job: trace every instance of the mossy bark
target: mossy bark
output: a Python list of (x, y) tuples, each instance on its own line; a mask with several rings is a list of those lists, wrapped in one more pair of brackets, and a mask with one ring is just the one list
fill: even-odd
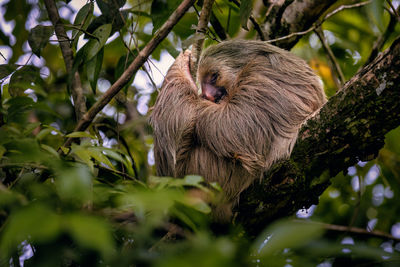
[(326, 103), (319, 113), (305, 123), (301, 129), (294, 149), (290, 159), (279, 162), (265, 175), (263, 180), (257, 181), (241, 194), (240, 202), (235, 208), (235, 221), (243, 225), (247, 232), (251, 235), (257, 234), (271, 221), (294, 213), (301, 208), (308, 208), (311, 204), (318, 204), (318, 198), (330, 184), (330, 179), (340, 172), (355, 164), (360, 160), (364, 161), (374, 159), (384, 144), (384, 137), (386, 133), (400, 125), (400, 39), (397, 39), (389, 49), (384, 52), (346, 83), (341, 90)]

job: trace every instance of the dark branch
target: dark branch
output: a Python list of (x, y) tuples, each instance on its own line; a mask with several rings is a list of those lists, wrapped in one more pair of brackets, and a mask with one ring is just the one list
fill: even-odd
[(342, 89), (326, 103), (324, 107), (301, 128), (296, 144), (290, 159), (277, 163), (265, 176), (263, 182), (257, 181), (241, 194), (240, 204), (235, 208), (237, 222), (241, 223), (251, 235), (256, 234), (264, 228), (267, 223), (281, 217), (291, 215), (299, 209), (318, 203), (318, 198), (329, 185), (331, 178), (361, 160), (370, 160), (376, 157), (384, 144), (384, 136), (391, 130), (400, 125), (400, 39), (397, 39), (390, 48), (380, 55), (344, 85)]

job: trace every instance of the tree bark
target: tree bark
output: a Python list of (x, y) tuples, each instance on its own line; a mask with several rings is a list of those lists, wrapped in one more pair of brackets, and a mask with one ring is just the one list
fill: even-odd
[(236, 222), (242, 224), (248, 233), (252, 236), (258, 233), (271, 221), (281, 217), (291, 215), (301, 208), (308, 208), (311, 204), (318, 204), (318, 198), (329, 185), (331, 178), (355, 164), (360, 160), (370, 160), (376, 157), (384, 144), (384, 137), (386, 133), (400, 125), (400, 37), (391, 46), (344, 85), (342, 89), (325, 104), (318, 113), (306, 122), (301, 129), (294, 149), (289, 159), (276, 163), (265, 175), (263, 180), (254, 182), (250, 187), (241, 194), (240, 203), (234, 209)]
[[(288, 35), (291, 33), (300, 32), (304, 31), (311, 27), (324, 12), (337, 1), (335, 0), (284, 0), (281, 5), (270, 6), (270, 9), (266, 16), (264, 25), (263, 23), (266, 40), (270, 40)], [(289, 50), (295, 45), (302, 36), (297, 35), (274, 44), (280, 47)]]

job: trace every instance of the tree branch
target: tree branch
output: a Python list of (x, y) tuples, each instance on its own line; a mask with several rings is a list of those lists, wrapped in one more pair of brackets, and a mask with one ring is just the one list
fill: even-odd
[(197, 28), (196, 31), (195, 37), (195, 41), (192, 48), (190, 67), (192, 75), (195, 81), (196, 79), (197, 65), (201, 52), (203, 44), (205, 38), (205, 34), (207, 30), (207, 26), (210, 20), (210, 19), (212, 12), (212, 8), (214, 1), (215, 0), (204, 0), (204, 1)]
[[(273, 8), (274, 12), (270, 13), (264, 25), (266, 39), (276, 39), (280, 37), (286, 36), (291, 33), (302, 32), (310, 28), (315, 21), (332, 5), (337, 1), (335, 0), (286, 0), (279, 9)], [(283, 39), (279, 41), (276, 45), (282, 48), (290, 50), (297, 42), (301, 35), (293, 35), (291, 38)], [(276, 18), (277, 14), (281, 14), (281, 17)]]
[(361, 160), (370, 160), (376, 157), (384, 144), (384, 137), (386, 133), (400, 125), (400, 38), (394, 42), (390, 48), (381, 54), (370, 64), (366, 66), (356, 75), (344, 85), (342, 89), (325, 104), (319, 112), (302, 126), (295, 146), (290, 158), (277, 163), (265, 175), (262, 181), (255, 181), (249, 188), (242, 192), (239, 205), (233, 210), (236, 214), (235, 221), (241, 223), (251, 236), (256, 234), (264, 228), (267, 223), (278, 218), (293, 214), (299, 209), (318, 203), (318, 198), (329, 185), (331, 178)]
[[(196, 0), (184, 0), (172, 14), (159, 30), (136, 57), (133, 61), (120, 77), (101, 97), (89, 110), (88, 112), (84, 114), (82, 118), (78, 123), (74, 130), (75, 131), (85, 131), (95, 117), (112, 99), (130, 80), (131, 78), (136, 72), (146, 61), (151, 54), (156, 48), (166, 37), (179, 20), (180, 20), (188, 9), (193, 5)], [(74, 138), (68, 138), (64, 144), (67, 148), (72, 142)]]
[[(329, 3), (330, 1), (325, 2), (313, 1), (306, 1), (299, 4), (299, 7), (293, 7), (289, 6), (286, 16), (290, 16), (283, 24), (279, 23), (274, 23), (271, 27), (271, 22), (267, 21), (263, 27), (269, 29), (269, 38), (275, 38), (267, 40), (270, 43), (274, 43), (278, 46), (289, 50), (296, 44), (300, 37), (312, 31), (321, 26), (323, 22), (339, 12), (345, 9), (360, 7), (372, 3), (368, 0), (363, 2), (350, 5), (343, 5), (334, 10), (326, 15), (318, 21), (319, 16), (325, 12), (333, 3)], [(314, 4), (321, 5), (315, 10), (312, 9)], [(302, 17), (301, 23), (297, 22), (298, 17)], [(307, 29), (306, 25), (310, 25), (308, 29)], [(307, 12), (311, 12), (308, 16)], [(304, 28), (300, 26), (304, 24)], [(283, 9), (286, 6), (282, 6)], [(267, 16), (271, 18), (271, 15)], [(293, 22), (293, 25), (289, 24)], [(281, 32), (278, 32), (279, 28)]]
[(343, 73), (337, 60), (325, 38), (324, 33), (321, 27), (319, 27), (314, 30), (314, 31), (320, 40), (324, 49), (328, 55), (328, 57), (336, 74), (335, 76), (339, 77), (340, 82), (340, 86), (338, 86), (338, 90), (345, 82), (345, 78)]
[(394, 236), (382, 231), (377, 230), (371, 231), (362, 228), (356, 227), (352, 227), (340, 225), (328, 224), (316, 222), (312, 222), (319, 226), (321, 226), (325, 229), (331, 231), (336, 231), (348, 233), (358, 235), (368, 236), (381, 238), (384, 239), (394, 240), (395, 241), (400, 242), (400, 238)]
[[(55, 31), (61, 50), (64, 60), (67, 72), (69, 75), (72, 71), (73, 63), (73, 52), (70, 46), (70, 43), (63, 24), (60, 17), (54, 0), (44, 0), (45, 5), (50, 19), (55, 29)], [(86, 106), (85, 98), (83, 93), (83, 89), (81, 83), (79, 74), (80, 73), (76, 72), (73, 74), (73, 78), (71, 92), (73, 99), (75, 111), (76, 119), (79, 121), (85, 113), (87, 111)]]

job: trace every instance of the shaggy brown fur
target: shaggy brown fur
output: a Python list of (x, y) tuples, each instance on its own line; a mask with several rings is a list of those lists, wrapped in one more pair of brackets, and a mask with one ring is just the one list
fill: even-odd
[(259, 178), (276, 160), (290, 156), (300, 125), (314, 112), (324, 104), (325, 96), (319, 79), (303, 60), (286, 51), (260, 41), (227, 41), (211, 47), (204, 52), (199, 62), (198, 77), (203, 87), (208, 86), (226, 90), (227, 94), (215, 103), (201, 97), (189, 71), (190, 51), (180, 55), (169, 70), (149, 120), (154, 130), (154, 152), (158, 175), (165, 176), (182, 177), (189, 174), (200, 174), (209, 182), (219, 182), (226, 196), (226, 203), (218, 205), (213, 212), (213, 217), (220, 221), (228, 220), (231, 216), (231, 206), (239, 199), (239, 195), (254, 179)]

